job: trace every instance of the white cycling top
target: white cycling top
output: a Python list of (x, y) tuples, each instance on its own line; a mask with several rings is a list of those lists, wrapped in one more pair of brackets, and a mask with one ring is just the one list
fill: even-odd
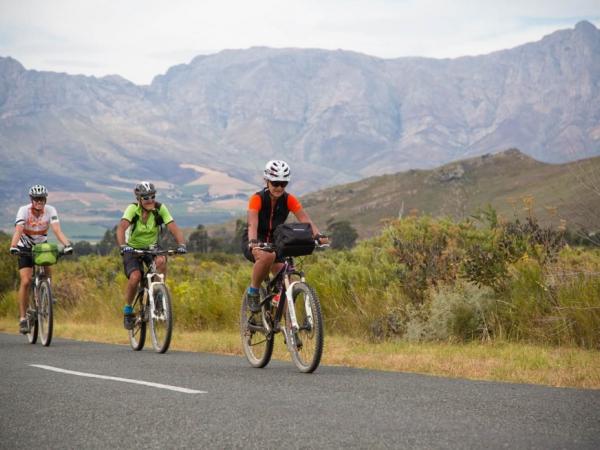
[(33, 245), (46, 242), (49, 227), (51, 223), (55, 223), (59, 221), (56, 209), (52, 206), (47, 204), (45, 205), (41, 215), (35, 215), (32, 209), (32, 205), (28, 204), (19, 208), (14, 225), (22, 225), (24, 229), (19, 242), (18, 246), (24, 248), (31, 248)]

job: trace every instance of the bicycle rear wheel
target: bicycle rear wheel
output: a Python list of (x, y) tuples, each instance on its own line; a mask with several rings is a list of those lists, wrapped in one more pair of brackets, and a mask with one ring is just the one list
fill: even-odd
[(145, 344), (146, 330), (145, 305), (144, 298), (144, 291), (140, 291), (136, 296), (132, 305), (135, 316), (135, 321), (133, 329), (128, 330), (130, 344), (133, 350), (138, 351), (142, 350)]
[[(252, 367), (259, 368), (265, 367), (269, 362), (272, 356), (274, 340), (273, 333), (267, 333), (262, 323), (262, 312), (252, 313), (249, 308), (246, 294), (244, 294), (242, 301), (240, 320), (240, 331), (243, 348), (247, 359)], [(266, 295), (265, 291), (262, 287), (260, 290), (261, 301)]]
[(39, 290), (37, 322), (39, 327), (40, 339), (43, 346), (49, 346), (51, 342), (53, 333), (53, 305), (51, 289), (48, 280), (43, 280), (40, 284)]
[[(306, 373), (311, 373), (319, 366), (322, 354), (324, 341), (323, 332), (323, 326), (321, 309), (319, 300), (314, 290), (309, 286), (303, 282), (299, 282), (292, 287), (292, 301), (287, 298), (286, 321), (286, 328), (288, 336), (293, 336), (287, 344), (292, 356), (293, 362), (300, 371)], [(299, 329), (295, 332), (292, 329), (289, 308), (294, 308)]]
[(156, 352), (160, 353), (164, 353), (169, 349), (172, 333), (173, 320), (172, 317), (172, 309), (170, 295), (166, 285), (162, 284), (152, 286), (154, 302), (154, 310), (150, 312), (150, 325), (152, 341), (153, 346)]
[(29, 293), (28, 302), (26, 313), (26, 317), (29, 325), (29, 331), (26, 335), (29, 343), (34, 344), (37, 342), (38, 334), (37, 307), (34, 296), (34, 288), (32, 288)]

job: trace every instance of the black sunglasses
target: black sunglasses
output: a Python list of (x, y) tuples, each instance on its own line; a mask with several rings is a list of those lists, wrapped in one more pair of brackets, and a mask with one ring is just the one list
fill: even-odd
[(283, 187), (285, 188), (288, 184), (288, 182), (286, 181), (270, 181), (271, 185), (275, 187)]
[(155, 195), (148, 195), (144, 196), (141, 196), (141, 199), (145, 201), (152, 200), (156, 199), (155, 198)]
[(45, 198), (47, 197), (31, 197), (31, 200), (35, 202), (43, 202), (45, 203), (47, 199)]

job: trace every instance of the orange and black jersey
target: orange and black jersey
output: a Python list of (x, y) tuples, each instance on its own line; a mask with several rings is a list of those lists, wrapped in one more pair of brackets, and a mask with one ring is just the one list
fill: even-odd
[(258, 211), (258, 231), (257, 236), (259, 241), (266, 242), (271, 242), (274, 229), (279, 225), (285, 222), (290, 212), (296, 213), (302, 209), (302, 205), (295, 196), (286, 192), (274, 202), (272, 201), (267, 187), (251, 196), (249, 201), (248, 210)]

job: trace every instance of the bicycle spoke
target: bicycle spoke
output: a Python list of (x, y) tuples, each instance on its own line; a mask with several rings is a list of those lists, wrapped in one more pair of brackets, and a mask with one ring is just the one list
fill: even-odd
[(292, 354), (292, 358), (298, 369), (304, 372), (312, 372), (318, 367), (321, 358), (323, 345), (323, 331), (320, 304), (315, 292), (309, 286), (304, 283), (300, 283), (294, 286), (293, 293), (293, 305), (288, 303), (288, 307), (294, 307), (294, 309), (299, 327), (296, 332), (293, 331), (289, 312), (286, 318), (286, 327), (291, 336), (293, 334), (293, 344), (288, 345)]
[(172, 333), (172, 312), (170, 296), (167, 287), (163, 284), (158, 284), (153, 286), (154, 304), (154, 308), (150, 313), (150, 317), (152, 340), (154, 349), (159, 353), (163, 353), (167, 351), (169, 347)]
[(45, 346), (49, 346), (52, 340), (53, 328), (52, 296), (49, 281), (45, 280), (40, 283), (39, 294), (38, 321), (41, 343)]
[(139, 292), (132, 304), (136, 318), (133, 329), (128, 331), (130, 344), (133, 350), (138, 351), (142, 350), (145, 344), (146, 330), (146, 323), (144, 319), (145, 311), (143, 292)]
[(29, 325), (29, 331), (27, 334), (28, 342), (31, 344), (35, 344), (37, 341), (38, 333), (37, 308), (35, 302), (33, 290), (31, 290), (28, 299), (28, 303), (26, 315)]
[[(267, 365), (271, 358), (273, 347), (273, 338), (272, 333), (268, 333), (264, 330), (251, 329), (250, 324), (254, 327), (262, 327), (262, 313), (252, 313), (248, 307), (246, 295), (245, 294), (242, 300), (240, 323), (240, 331), (245, 354), (250, 364), (254, 367), (261, 368)], [(261, 288), (261, 300), (264, 300), (265, 296), (264, 289)]]

